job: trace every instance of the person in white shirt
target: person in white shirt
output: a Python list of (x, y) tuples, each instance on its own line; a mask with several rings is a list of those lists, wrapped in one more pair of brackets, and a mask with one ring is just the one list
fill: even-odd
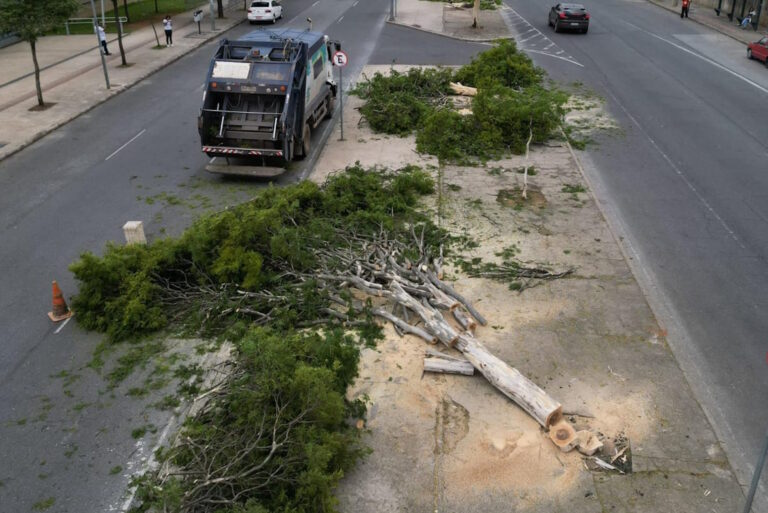
[(105, 30), (99, 23), (96, 27), (97, 34), (105, 55), (110, 55), (112, 54), (108, 51)]
[(163, 24), (166, 37), (166, 46), (173, 46), (172, 37), (172, 23), (170, 15), (166, 15), (166, 16), (163, 20)]

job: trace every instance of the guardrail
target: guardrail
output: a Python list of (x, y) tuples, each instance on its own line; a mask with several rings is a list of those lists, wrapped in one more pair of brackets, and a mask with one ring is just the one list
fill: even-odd
[[(70, 25), (74, 25), (83, 24), (93, 25), (94, 18), (71, 18), (65, 21), (66, 34), (70, 36)], [(123, 16), (118, 16), (118, 22), (120, 26), (120, 31), (123, 32), (123, 24), (128, 22), (127, 17)], [(103, 19), (107, 24), (111, 23), (115, 23), (114, 17)]]

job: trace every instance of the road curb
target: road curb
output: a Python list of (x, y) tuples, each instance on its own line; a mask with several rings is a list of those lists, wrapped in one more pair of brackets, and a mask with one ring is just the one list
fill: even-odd
[(426, 33), (443, 37), (454, 40), (477, 43), (491, 43), (501, 39), (514, 39), (512, 35), (510, 34), (506, 37), (475, 39), (459, 37), (423, 28), (405, 24), (400, 22), (387, 20), (388, 24), (394, 25)]
[[(731, 34), (721, 29), (715, 24), (711, 24), (701, 21), (697, 18), (693, 17), (689, 17), (688, 19), (700, 25), (711, 29), (736, 41), (746, 46), (748, 43), (745, 42)], [(679, 14), (678, 10), (671, 6), (668, 6), (662, 3), (652, 0), (648, 0), (649, 3), (658, 7), (674, 13)], [(762, 34), (758, 31), (755, 31), (755, 34)]]
[(244, 23), (246, 19), (243, 19), (229, 27), (221, 30), (207, 37), (199, 39), (199, 43), (180, 54), (173, 57), (156, 68), (149, 71), (141, 75), (134, 81), (129, 84), (122, 85), (118, 88), (113, 89), (114, 92), (90, 106), (63, 119), (51, 126), (36, 133), (27, 139), (18, 146), (10, 149), (7, 153), (0, 155), (0, 163), (15, 154), (54, 131), (92, 110), (118, 95), (130, 89), (152, 75), (162, 70), (168, 65), (177, 61), (209, 42)]

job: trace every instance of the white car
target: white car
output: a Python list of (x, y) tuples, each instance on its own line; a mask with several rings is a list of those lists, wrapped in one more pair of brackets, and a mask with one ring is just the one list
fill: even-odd
[(277, 19), (282, 18), (282, 6), (279, 0), (253, 0), (247, 11), (247, 18), (251, 24), (253, 24), (259, 21), (270, 21), (271, 23), (275, 23)]

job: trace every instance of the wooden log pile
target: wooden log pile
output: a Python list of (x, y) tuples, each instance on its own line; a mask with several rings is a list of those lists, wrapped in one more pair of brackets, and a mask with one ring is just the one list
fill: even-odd
[[(424, 371), (473, 375), (473, 369), (477, 370), (495, 387), (524, 410), (549, 432), (550, 439), (564, 451), (584, 447), (584, 452), (597, 450), (599, 442), (581, 432), (577, 434), (571, 425), (563, 417), (562, 405), (516, 369), (492, 354), (474, 334), (477, 325), (485, 326), (487, 321), (470, 302), (439, 277), (443, 257), (432, 258), (424, 252), (423, 233), (419, 238), (414, 231), (413, 236), (421, 256), (418, 261), (412, 262), (404, 256), (406, 248), (402, 243), (384, 238), (365, 242), (363, 254), (357, 256), (353, 250), (345, 256), (334, 255), (335, 260), (346, 262), (346, 271), (336, 274), (328, 273), (314, 276), (321, 281), (321, 286), (337, 291), (341, 288), (353, 289), (366, 296), (382, 299), (392, 305), (391, 311), (380, 305), (369, 310), (372, 314), (392, 323), (397, 333), (414, 335), (431, 344), (439, 343), (463, 353), (464, 361), (432, 350), (425, 361)], [(341, 305), (361, 310), (361, 303), (351, 304), (337, 295), (331, 295), (332, 299)]]

